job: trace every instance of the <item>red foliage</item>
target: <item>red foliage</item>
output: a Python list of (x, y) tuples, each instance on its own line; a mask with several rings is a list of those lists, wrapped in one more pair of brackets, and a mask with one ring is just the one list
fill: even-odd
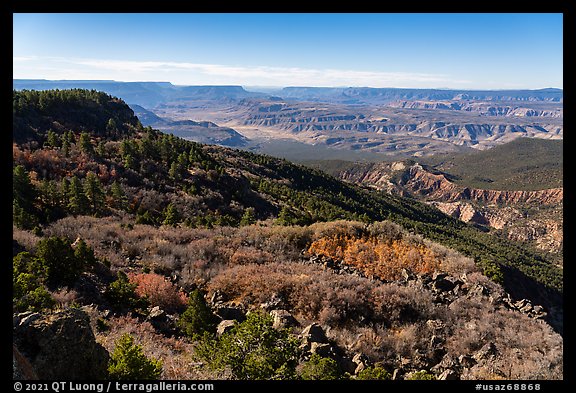
[(180, 312), (185, 308), (188, 300), (186, 294), (178, 287), (159, 274), (153, 273), (145, 273), (137, 274), (131, 273), (129, 277), (130, 282), (137, 284), (135, 291), (138, 296), (143, 297), (147, 297), (152, 306), (157, 306), (169, 313)]

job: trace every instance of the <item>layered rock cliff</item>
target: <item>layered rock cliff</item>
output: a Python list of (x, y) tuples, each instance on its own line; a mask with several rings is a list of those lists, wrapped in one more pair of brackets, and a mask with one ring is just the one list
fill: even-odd
[(428, 200), (445, 201), (452, 202), (462, 200), (469, 200), (483, 203), (494, 204), (512, 204), (525, 203), (530, 204), (534, 203), (548, 205), (561, 203), (563, 200), (563, 188), (556, 188), (533, 191), (519, 191), (478, 189), (460, 186), (448, 180), (444, 174), (435, 174), (426, 170), (420, 164), (415, 164), (409, 168), (409, 176), (400, 184), (415, 194), (425, 196)]
[(561, 253), (563, 245), (563, 224), (562, 219), (563, 187), (532, 191), (494, 190), (470, 188), (459, 185), (449, 180), (445, 174), (432, 172), (417, 163), (411, 165), (405, 162), (383, 162), (381, 163), (356, 166), (342, 171), (337, 175), (343, 180), (377, 189), (392, 194), (404, 196), (410, 195), (423, 199), (446, 214), (464, 221), (478, 224), (504, 231), (509, 239), (532, 242), (535, 247), (548, 252)]

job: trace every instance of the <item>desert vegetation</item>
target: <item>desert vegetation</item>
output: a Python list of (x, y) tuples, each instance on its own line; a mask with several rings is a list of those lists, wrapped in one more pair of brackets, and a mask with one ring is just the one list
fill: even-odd
[[(155, 358), (173, 363), (172, 371), (163, 371), (162, 377), (208, 375), (212, 378), (314, 378), (315, 369), (329, 367), (331, 362), (314, 357), (306, 367), (295, 353), (269, 356), (281, 356), (280, 367), (290, 358), (290, 366), (263, 371), (256, 365), (247, 365), (231, 353), (206, 364), (206, 358), (216, 359), (216, 353), (230, 346), (214, 335), (219, 303), (248, 312), (260, 313), (271, 307), (288, 310), (302, 326), (315, 322), (325, 327), (329, 341), (343, 353), (362, 353), (389, 374), (410, 358), (416, 371), (422, 368), (437, 376), (431, 368), (442, 359), (473, 355), (489, 342), (498, 348), (498, 354), (489, 362), (478, 362), (463, 373), (462, 378), (533, 378), (535, 374), (545, 378), (562, 378), (561, 339), (546, 323), (493, 305), (494, 299), (504, 294), (502, 287), (485, 277), (470, 258), (410, 234), (394, 223), (384, 222), (369, 225), (359, 222), (338, 221), (302, 227), (287, 227), (268, 222), (236, 228), (193, 229), (137, 225), (128, 230), (122, 219), (79, 216), (59, 220), (44, 229), (46, 235), (62, 238), (80, 236), (93, 251), (96, 259), (109, 261), (111, 280), (103, 290), (111, 291), (118, 286), (122, 288), (116, 302), (124, 302), (124, 307), (109, 303), (115, 315), (103, 319), (108, 327), (97, 334), (110, 350), (122, 332), (130, 332)], [(437, 294), (416, 281), (406, 281), (397, 272), (380, 278), (381, 261), (374, 259), (374, 267), (349, 264), (358, 269), (346, 275), (337, 270), (339, 259), (356, 258), (368, 252), (363, 248), (349, 247), (343, 256), (335, 254), (334, 267), (315, 261), (316, 252), (331, 261), (330, 254), (318, 244), (331, 244), (333, 239), (346, 239), (351, 246), (355, 239), (370, 239), (369, 246), (401, 244), (421, 250), (411, 257), (421, 262), (420, 252), (428, 256), (432, 269), (422, 271), (409, 257), (406, 263), (386, 267), (389, 272), (405, 271), (418, 277), (429, 277), (434, 273), (443, 272), (453, 277), (465, 277), (467, 287), (478, 285), (491, 295), (462, 296), (447, 304), (437, 302)], [(91, 301), (83, 279), (93, 279), (93, 285), (102, 285), (86, 270), (72, 287), (80, 304)], [(154, 305), (172, 316), (169, 329), (155, 327), (147, 316)], [(265, 317), (254, 329), (272, 329)], [(442, 350), (429, 344), (442, 338)], [(162, 351), (153, 348), (156, 342), (164, 342)], [(298, 334), (298, 328), (292, 327), (291, 334)], [(340, 366), (339, 378), (346, 374)], [(255, 367), (255, 371), (246, 371), (245, 367)]]
[[(105, 349), (108, 375), (115, 378), (214, 379), (444, 379), (451, 374), (461, 378), (562, 379), (562, 338), (544, 320), (558, 299), (545, 295), (561, 292), (561, 273), (541, 257), (514, 243), (499, 240), (413, 200), (383, 195), (341, 182), (328, 175), (267, 156), (194, 143), (141, 126), (128, 112), (117, 116), (107, 112), (108, 106), (123, 105), (111, 97), (91, 92), (74, 91), (70, 93), (15, 93), (14, 115), (18, 122), (13, 149), (13, 311), (18, 325), (62, 309), (81, 309), (89, 318), (95, 341)], [(62, 100), (78, 107), (105, 106), (94, 118), (59, 110)], [(539, 298), (550, 302), (545, 305), (507, 293), (507, 288), (522, 288), (529, 292), (537, 284)]]

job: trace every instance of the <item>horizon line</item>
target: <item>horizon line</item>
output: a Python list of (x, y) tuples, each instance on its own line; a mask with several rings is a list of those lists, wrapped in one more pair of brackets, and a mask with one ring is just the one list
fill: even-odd
[(198, 84), (176, 84), (170, 81), (148, 81), (144, 80), (138, 81), (126, 81), (111, 79), (56, 79), (34, 78), (13, 78), (13, 81), (33, 81), (56, 82), (90, 82), (129, 83), (146, 83), (169, 84), (176, 87), (193, 87), (197, 86), (208, 87), (242, 87), (243, 89), (250, 88), (275, 89), (298, 88), (333, 89), (387, 89), (410, 90), (426, 90), (465, 91), (519, 91), (524, 90), (528, 91), (549, 90), (558, 90), (563, 91), (563, 88), (549, 86), (540, 88), (501, 88), (491, 89), (469, 88), (430, 87), (375, 87), (358, 85), (354, 86), (336, 86), (292, 85), (265, 85), (243, 84), (208, 84), (204, 85)]

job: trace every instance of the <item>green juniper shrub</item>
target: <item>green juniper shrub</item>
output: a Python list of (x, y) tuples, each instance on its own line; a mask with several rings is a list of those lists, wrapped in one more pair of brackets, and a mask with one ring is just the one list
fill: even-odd
[(410, 380), (436, 380), (436, 377), (431, 373), (427, 371), (423, 370), (420, 371), (416, 372), (415, 372), (407, 379)]
[(116, 346), (110, 357), (108, 368), (109, 375), (111, 379), (122, 380), (158, 380), (162, 372), (162, 361), (153, 358), (149, 358), (143, 353), (142, 346), (134, 343), (134, 338), (130, 335), (126, 333), (116, 341)]
[(217, 370), (229, 369), (235, 379), (249, 380), (288, 379), (295, 379), (295, 370), (299, 352), (297, 339), (289, 334), (287, 329), (274, 329), (272, 325), (272, 318), (268, 315), (261, 313), (249, 313), (246, 320), (234, 326), (231, 330), (218, 338), (214, 338), (207, 334), (203, 336), (196, 349), (198, 355), (206, 360), (211, 368)]
[(315, 353), (313, 353), (307, 362), (304, 363), (300, 372), (300, 377), (305, 380), (335, 380), (342, 379), (343, 375), (334, 359), (323, 357)]
[(130, 282), (127, 275), (123, 272), (119, 270), (117, 280), (113, 281), (108, 287), (105, 295), (111, 306), (117, 309), (124, 310), (131, 310), (140, 312), (146, 309), (148, 305), (148, 302), (146, 298), (142, 298), (137, 295), (135, 291), (137, 284)]
[(214, 332), (215, 328), (215, 318), (205, 300), (204, 296), (200, 290), (196, 289), (190, 292), (188, 302), (187, 308), (181, 315), (177, 323), (177, 325), (183, 333), (189, 336), (198, 338), (200, 336), (205, 332)]
[(391, 379), (390, 373), (380, 366), (377, 365), (372, 367), (368, 367), (359, 372), (354, 379), (363, 380), (387, 380)]

